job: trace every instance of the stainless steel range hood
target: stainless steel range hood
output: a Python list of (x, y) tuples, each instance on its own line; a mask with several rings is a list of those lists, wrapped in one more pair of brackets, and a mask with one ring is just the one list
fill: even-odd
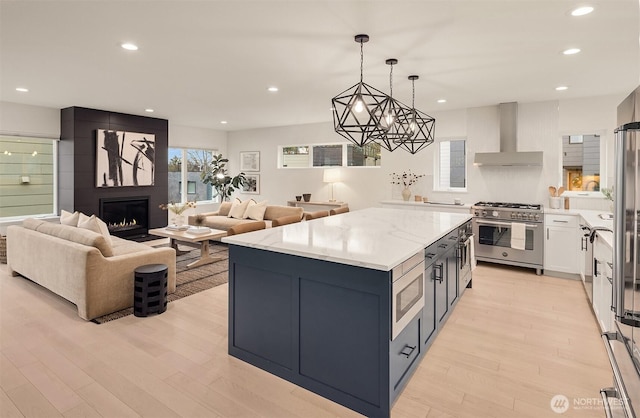
[(518, 106), (516, 102), (502, 103), (499, 105), (500, 119), (500, 152), (476, 152), (473, 164), (481, 166), (542, 166), (543, 162), (543, 151), (521, 152), (517, 152), (517, 108)]

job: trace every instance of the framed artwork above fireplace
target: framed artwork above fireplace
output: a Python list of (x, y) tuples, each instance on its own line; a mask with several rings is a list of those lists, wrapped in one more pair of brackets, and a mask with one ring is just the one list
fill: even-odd
[(96, 134), (96, 187), (150, 186), (154, 184), (155, 154), (155, 135), (142, 133), (97, 129)]

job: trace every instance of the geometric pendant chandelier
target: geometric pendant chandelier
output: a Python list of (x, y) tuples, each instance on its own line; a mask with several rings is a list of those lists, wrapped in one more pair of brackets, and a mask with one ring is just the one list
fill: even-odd
[(379, 119), (381, 124), (385, 130), (383, 134), (374, 135), (374, 140), (379, 143), (382, 148), (392, 152), (411, 136), (410, 125), (406, 123), (407, 115), (411, 110), (405, 105), (393, 98), (393, 65), (397, 64), (397, 59), (392, 58), (386, 60), (385, 63), (390, 66), (390, 90), (389, 99), (385, 104), (385, 108), (381, 110)]
[(412, 154), (416, 153), (434, 142), (435, 126), (435, 119), (415, 108), (415, 80), (419, 78), (416, 74), (409, 76), (413, 87), (412, 106), (411, 108), (392, 98), (393, 91), (392, 87), (393, 65), (397, 63), (397, 59), (388, 59), (385, 63), (391, 66), (390, 75), (390, 96), (363, 82), (363, 44), (369, 41), (369, 36), (365, 34), (359, 34), (353, 39), (360, 44), (360, 81), (356, 84), (335, 96), (332, 100), (332, 105), (334, 128), (336, 132), (351, 142), (360, 147), (372, 142), (377, 142), (383, 148), (391, 152), (398, 148), (402, 148)]
[(355, 35), (355, 41), (360, 43), (360, 82), (340, 93), (332, 99), (333, 118), (335, 131), (358, 146), (362, 147), (385, 133), (386, 129), (381, 123), (380, 118), (383, 111), (387, 109), (390, 98), (383, 92), (363, 82), (363, 43), (368, 42), (370, 36), (363, 34)]
[(398, 141), (398, 145), (412, 154), (414, 154), (430, 145), (434, 142), (435, 134), (435, 119), (432, 117), (420, 111), (415, 108), (415, 81), (420, 77), (417, 75), (411, 75), (407, 78), (412, 81), (412, 106), (409, 112), (405, 113), (400, 117), (404, 118), (400, 122), (403, 126), (408, 126), (409, 136), (405, 139)]

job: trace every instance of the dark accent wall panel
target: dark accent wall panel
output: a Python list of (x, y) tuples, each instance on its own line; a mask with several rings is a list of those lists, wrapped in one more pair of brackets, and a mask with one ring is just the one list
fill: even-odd
[[(70, 107), (61, 110), (61, 140), (59, 146), (59, 208), (69, 211), (77, 210), (87, 214), (99, 214), (99, 198), (134, 197), (149, 197), (149, 228), (155, 228), (165, 226), (167, 222), (167, 213), (159, 208), (159, 205), (167, 202), (168, 196), (168, 120), (93, 109), (78, 107)], [(155, 134), (156, 145), (154, 186), (120, 187), (102, 188), (96, 187), (96, 131), (99, 129)]]

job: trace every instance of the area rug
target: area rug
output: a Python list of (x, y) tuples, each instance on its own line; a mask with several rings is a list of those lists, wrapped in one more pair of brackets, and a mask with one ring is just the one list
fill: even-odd
[[(200, 249), (194, 249), (176, 257), (176, 291), (168, 295), (167, 300), (169, 303), (174, 301), (228, 282), (228, 250), (227, 245), (219, 242), (214, 242), (210, 247), (210, 253), (213, 257), (222, 258), (220, 261), (193, 268), (186, 268), (188, 264), (200, 258)], [(92, 322), (100, 324), (124, 317), (133, 314), (133, 307), (119, 311), (93, 319)], [(180, 246), (181, 250), (190, 248)]]

